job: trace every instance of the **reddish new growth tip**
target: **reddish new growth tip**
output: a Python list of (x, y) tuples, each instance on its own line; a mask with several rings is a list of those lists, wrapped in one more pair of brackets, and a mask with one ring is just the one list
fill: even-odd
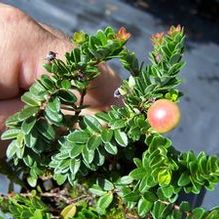
[(131, 36), (132, 35), (128, 32), (127, 31), (125, 27), (121, 27), (118, 31), (116, 35), (116, 39), (120, 41), (124, 41), (128, 40)]
[(160, 32), (162, 33), (157, 33), (153, 35), (152, 35), (151, 39), (153, 43), (153, 44), (158, 46), (162, 44), (164, 35), (164, 32)]
[(183, 27), (180, 26), (182, 25), (178, 25), (175, 27), (176, 26), (171, 26), (168, 32), (168, 35), (172, 36), (173, 35), (180, 32), (183, 32)]

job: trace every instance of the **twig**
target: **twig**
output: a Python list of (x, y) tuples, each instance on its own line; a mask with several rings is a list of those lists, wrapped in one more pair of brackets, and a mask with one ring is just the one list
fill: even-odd
[[(83, 104), (85, 95), (86, 95), (86, 89), (84, 89), (81, 93), (79, 105), (80, 108)], [(75, 116), (77, 116), (78, 117), (81, 112), (81, 109), (80, 109), (76, 111)]]
[(72, 203), (71, 198), (68, 198), (63, 195), (59, 193), (55, 193), (45, 192), (46, 193), (41, 193), (41, 197), (54, 198), (56, 198), (62, 200), (66, 203), (68, 204)]
[[(160, 202), (166, 205), (168, 205), (172, 204), (172, 207), (177, 210), (180, 211), (182, 211), (178, 205), (170, 203), (170, 202), (159, 200)], [(184, 211), (184, 212), (187, 216), (191, 216), (192, 214), (192, 212), (188, 211)]]

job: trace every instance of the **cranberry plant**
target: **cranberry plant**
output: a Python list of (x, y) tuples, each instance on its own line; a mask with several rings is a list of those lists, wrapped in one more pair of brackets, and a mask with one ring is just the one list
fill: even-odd
[[(153, 50), (149, 55), (150, 64), (146, 65), (138, 60), (135, 54), (126, 47), (130, 35), (123, 26), (117, 32), (111, 27), (98, 31), (93, 35), (89, 35), (83, 32), (78, 32), (73, 35), (74, 50), (66, 53), (64, 61), (56, 58), (54, 52), (49, 52), (48, 61), (44, 66), (50, 75), (42, 75), (21, 98), (25, 105), (23, 109), (12, 116), (6, 122), (7, 130), (1, 135), (2, 140), (11, 140), (7, 150), (6, 164), (11, 182), (8, 195), (0, 195), (0, 209), (5, 213), (9, 213), (14, 219), (48, 219), (53, 218), (100, 219), (126, 219), (144, 218), (151, 219), (214, 219), (219, 218), (219, 207), (208, 211), (200, 207), (192, 209), (189, 203), (185, 201), (179, 202), (178, 198), (182, 192), (194, 194), (199, 194), (202, 189), (214, 190), (215, 186), (219, 181), (219, 160), (217, 156), (209, 156), (202, 152), (197, 155), (192, 151), (184, 152), (177, 151), (170, 139), (158, 132), (155, 127), (151, 127), (146, 114), (150, 108), (157, 100), (164, 99), (171, 101), (176, 105), (183, 94), (176, 88), (181, 82), (178, 74), (185, 64), (182, 59), (184, 48), (184, 35), (182, 27), (171, 27), (167, 34), (159, 33), (152, 36)], [(90, 82), (100, 75), (98, 64), (117, 58), (123, 67), (130, 73), (130, 77), (122, 82), (121, 86), (115, 91), (115, 97), (123, 100), (123, 106), (112, 106), (109, 111), (97, 113), (91, 116), (81, 114), (83, 109), (90, 106), (84, 105), (84, 98), (90, 88)], [(22, 187), (21, 193), (17, 194), (13, 193), (13, 182), (20, 183)], [(79, 99), (74, 95), (79, 92)], [(64, 114), (63, 110), (70, 112)]]

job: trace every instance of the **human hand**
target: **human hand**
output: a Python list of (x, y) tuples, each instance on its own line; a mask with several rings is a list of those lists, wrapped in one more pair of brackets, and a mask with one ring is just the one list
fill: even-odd
[[(4, 123), (8, 116), (21, 109), (23, 105), (20, 100), (20, 96), (23, 91), (27, 90), (30, 86), (41, 74), (46, 73), (42, 66), (45, 61), (44, 58), (50, 50), (58, 53), (58, 58), (62, 59), (65, 52), (72, 49), (72, 45), (67, 37), (63, 34), (45, 25), (39, 24), (30, 17), (18, 9), (4, 4), (0, 4), (0, 55), (0, 106), (0, 133), (4, 128)], [(85, 99), (85, 104), (92, 106), (84, 113), (91, 113), (97, 110), (107, 110), (109, 106), (119, 101), (114, 99), (113, 94), (114, 90), (120, 85), (120, 78), (106, 65), (103, 64), (99, 67), (102, 72), (101, 76), (93, 81), (91, 87), (95, 87), (95, 89), (91, 89)]]
[[(58, 53), (58, 58), (62, 59), (66, 51), (70, 51), (73, 47), (68, 38), (64, 34), (45, 25), (36, 22), (30, 17), (18, 9), (11, 6), (0, 3), (0, 67), (0, 135), (5, 128), (4, 123), (9, 116), (18, 111), (23, 107), (23, 103), (20, 101), (20, 97), (23, 92), (28, 89), (31, 85), (41, 74), (45, 74), (46, 72), (42, 66), (45, 61), (44, 56), (45, 58), (49, 51), (53, 51)], [(101, 64), (99, 67), (101, 72), (100, 76), (91, 82), (91, 88), (93, 87), (96, 89), (91, 89), (85, 97), (85, 104), (92, 107), (82, 111), (83, 114), (92, 114), (100, 110), (106, 110), (113, 104), (121, 104), (119, 100), (114, 98), (113, 95), (115, 89), (120, 86), (121, 80), (107, 65)], [(0, 146), (3, 157), (8, 142), (0, 140)]]

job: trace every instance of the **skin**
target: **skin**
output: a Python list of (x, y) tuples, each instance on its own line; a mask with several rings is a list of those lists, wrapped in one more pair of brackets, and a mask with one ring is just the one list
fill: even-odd
[[(0, 3), (0, 67), (0, 133), (5, 130), (4, 122), (9, 116), (21, 109), (23, 105), (20, 99), (21, 94), (28, 89), (35, 80), (46, 72), (41, 65), (47, 61), (44, 59), (50, 50), (58, 53), (57, 58), (62, 59), (66, 51), (70, 51), (73, 47), (68, 37), (62, 33), (43, 24), (38, 23), (30, 17), (18, 9), (11, 6)], [(108, 66), (104, 64), (99, 65), (101, 75), (90, 83), (90, 88), (85, 99), (85, 104), (90, 105), (88, 109), (83, 111), (83, 114), (92, 114), (101, 110), (108, 110), (112, 104), (122, 105), (121, 100), (113, 98), (113, 94), (116, 88), (120, 87), (121, 80), (117, 74)], [(1, 140), (0, 144), (1, 150), (3, 147), (3, 143)], [(9, 143), (5, 142), (6, 146)]]
[(177, 104), (169, 100), (165, 99), (161, 99), (156, 101), (149, 107), (147, 114), (147, 118), (149, 123), (153, 129), (160, 133), (166, 133), (170, 131), (175, 128), (178, 124), (180, 120), (180, 110)]

